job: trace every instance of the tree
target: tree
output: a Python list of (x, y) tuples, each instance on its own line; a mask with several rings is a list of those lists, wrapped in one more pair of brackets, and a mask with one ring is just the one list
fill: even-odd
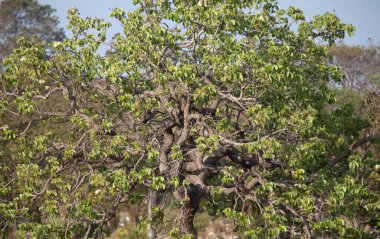
[(36, 0), (6, 0), (1, 2), (0, 9), (0, 63), (3, 58), (10, 54), (13, 49), (17, 47), (17, 41), (20, 37), (24, 37), (31, 40), (34, 37), (48, 42), (61, 40), (65, 37), (63, 29), (58, 27), (59, 22), (57, 17), (52, 15), (56, 11), (48, 5), (40, 5)]
[[(74, 8), (68, 14), (73, 37), (60, 42), (44, 43), (20, 39), (20, 47), (5, 60), (6, 71), (1, 80), (1, 108), (4, 114), (19, 114), (26, 118), (25, 128), (17, 131), (11, 127), (2, 126), (1, 143), (13, 142), (18, 148), (4, 148), (1, 168), (3, 177), (0, 207), (0, 225), (4, 230), (17, 219), (19, 237), (53, 238), (100, 237), (107, 232), (107, 222), (114, 217), (119, 203), (141, 201), (146, 195), (173, 194), (180, 204), (178, 218), (170, 234), (172, 238), (197, 236), (192, 221), (200, 206), (211, 214), (227, 217), (235, 222), (237, 232), (246, 238), (314, 238), (319, 235), (335, 237), (376, 238), (379, 221), (379, 169), (376, 159), (355, 154), (359, 148), (378, 139), (374, 134), (359, 139), (359, 132), (366, 126), (340, 109), (331, 109), (334, 102), (334, 91), (329, 85), (330, 81), (340, 82), (342, 73), (337, 66), (328, 63), (328, 47), (316, 43), (321, 40), (331, 45), (353, 31), (353, 26), (341, 22), (335, 14), (327, 13), (306, 21), (301, 10), (291, 7), (286, 10), (279, 9), (274, 0), (236, 1), (223, 0), (179, 1), (175, 0), (137, 1), (138, 9), (127, 14), (120, 8), (111, 13), (124, 26), (124, 32), (115, 34), (113, 48), (105, 57), (96, 51), (105, 40), (106, 29), (111, 25), (98, 19), (82, 18)], [(40, 106), (54, 94), (64, 94), (67, 105), (62, 110), (44, 111)], [(142, 222), (150, 231), (159, 229), (164, 211), (160, 206), (152, 209), (153, 215)], [(62, 127), (42, 128), (43, 133), (31, 130), (37, 122), (52, 122)], [(354, 124), (347, 127), (348, 120)]]
[(352, 104), (355, 109), (356, 114), (366, 118), (370, 122), (372, 127), (368, 128), (366, 134), (373, 134), (379, 132), (379, 128), (375, 126), (379, 125), (379, 116), (380, 110), (379, 105), (380, 101), (380, 70), (379, 66), (380, 62), (380, 46), (374, 47), (371, 45), (370, 47), (352, 46), (347, 46), (343, 44), (330, 48), (330, 54), (334, 55), (334, 60), (342, 69), (345, 76), (341, 82), (337, 92), (338, 100), (343, 102)]
[(343, 44), (331, 48), (330, 52), (335, 58), (336, 63), (343, 68), (345, 74), (345, 78), (341, 83), (343, 87), (352, 89), (360, 91), (372, 91), (379, 87), (378, 77), (380, 74), (380, 70), (378, 66), (380, 63), (380, 52), (379, 54), (380, 47), (369, 47), (367, 48), (359, 46), (347, 46)]
[[(345, 76), (336, 90), (337, 92), (337, 103), (340, 104), (341, 109), (353, 115), (360, 116), (368, 126), (361, 133), (361, 135), (367, 135), (380, 134), (380, 68), (379, 70), (380, 57), (379, 46), (375, 47), (371, 45), (368, 47), (354, 46), (338, 45), (330, 49), (330, 52), (334, 57), (335, 62), (341, 67)], [(379, 145), (369, 145), (362, 148), (359, 153), (364, 159), (369, 158), (379, 159), (380, 155), (380, 149)], [(373, 171), (369, 174), (376, 175), (376, 172)]]

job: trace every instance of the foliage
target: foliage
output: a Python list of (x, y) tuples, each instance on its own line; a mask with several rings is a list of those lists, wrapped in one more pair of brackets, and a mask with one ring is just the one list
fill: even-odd
[(135, 230), (131, 228), (127, 227), (122, 227), (124, 228), (118, 228), (117, 230), (112, 237), (109, 238), (112, 239), (148, 239), (145, 232), (140, 230)]
[(335, 62), (340, 66), (345, 73), (345, 76), (336, 90), (337, 92), (337, 102), (341, 104), (351, 105), (353, 109), (352, 113), (365, 119), (371, 125), (362, 133), (367, 134), (378, 134), (380, 129), (378, 128), (380, 117), (380, 85), (378, 80), (380, 75), (379, 62), (380, 64), (380, 46), (372, 46), (366, 47), (340, 45), (330, 48), (330, 53), (333, 57)]
[(6, 0), (1, 2), (0, 11), (0, 64), (3, 58), (11, 53), (13, 49), (17, 47), (17, 38), (24, 37), (28, 39), (37, 38), (41, 40), (49, 42), (62, 40), (64, 37), (63, 29), (58, 27), (59, 22), (57, 17), (53, 16), (54, 10), (48, 5), (41, 5), (35, 0)]
[[(108, 24), (97, 18), (82, 19), (75, 8), (67, 12), (73, 37), (60, 42), (42, 43), (20, 38), (18, 48), (4, 61), (6, 70), (1, 79), (1, 110), (3, 114), (24, 115), (32, 126), (38, 121), (65, 120), (67, 130), (57, 131), (47, 127), (37, 134), (31, 134), (28, 126), (22, 130), (2, 126), (1, 144), (14, 143), (18, 148), (2, 148), (1, 168), (0, 225), (5, 236), (12, 225), (17, 225), (19, 238), (47, 238), (100, 237), (108, 234), (108, 223), (120, 203), (139, 200), (149, 189), (164, 194), (172, 193), (181, 204), (176, 227), (171, 234), (190, 239), (194, 233), (193, 218), (201, 204), (211, 214), (230, 218), (246, 238), (313, 237), (320, 235), (343, 238), (375, 237), (379, 224), (379, 167), (376, 159), (369, 155), (361, 156), (355, 153), (358, 148), (379, 138), (372, 135), (359, 139), (359, 132), (365, 125), (355, 122), (361, 120), (339, 110), (326, 110), (334, 101), (334, 92), (328, 84), (343, 79), (339, 68), (328, 63), (328, 47), (317, 43), (322, 40), (330, 45), (353, 31), (353, 26), (341, 23), (334, 13), (326, 13), (306, 22), (301, 10), (292, 7), (286, 10), (279, 9), (275, 0), (219, 0), (181, 1), (173, 0), (134, 1), (138, 9), (128, 13), (116, 8), (111, 14), (123, 25), (124, 31), (115, 35), (113, 49), (104, 57), (96, 52), (104, 42)], [(63, 92), (69, 109), (54, 111), (41, 110), (39, 106), (53, 92)], [(162, 210), (154, 209), (150, 220), (143, 223), (153, 229), (163, 219)], [(355, 127), (345, 128), (345, 121), (352, 122)]]
[(337, 98), (338, 102), (351, 104), (354, 108), (354, 113), (366, 119), (372, 126), (365, 131), (365, 134), (375, 134), (380, 132), (378, 127), (380, 118), (379, 119), (380, 111), (380, 70), (379, 66), (380, 62), (380, 46), (371, 46), (367, 47), (339, 45), (331, 48), (329, 51), (333, 57), (335, 62), (341, 67), (345, 74), (345, 76), (341, 82), (337, 90)]

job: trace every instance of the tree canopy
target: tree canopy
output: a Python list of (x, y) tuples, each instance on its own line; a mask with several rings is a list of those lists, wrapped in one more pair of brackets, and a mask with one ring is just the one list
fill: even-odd
[[(137, 10), (127, 13), (118, 7), (110, 14), (123, 25), (123, 31), (113, 36), (113, 48), (104, 56), (98, 53), (99, 46), (106, 41), (106, 31), (110, 24), (96, 18), (81, 18), (76, 8), (67, 12), (73, 37), (49, 43), (22, 38), (18, 40), (19, 47), (4, 61), (5, 73), (1, 76), (0, 109), (4, 118), (16, 115), (22, 119), (24, 127), (14, 127), (10, 124), (1, 126), (0, 227), (4, 236), (16, 225), (19, 238), (49, 238), (102, 237), (108, 233), (108, 221), (114, 217), (119, 203), (137, 203), (148, 195), (153, 200), (155, 195), (172, 195), (181, 205), (170, 234), (173, 239), (197, 237), (192, 220), (200, 207), (211, 214), (225, 217), (235, 221), (236, 230), (244, 238), (313, 238), (320, 236), (347, 238), (375, 238), (379, 229), (379, 164), (375, 156), (357, 154), (361, 147), (377, 140), (377, 135), (361, 136), (360, 131), (368, 126), (365, 121), (336, 104), (332, 83), (342, 81), (342, 70), (329, 62), (328, 47), (354, 30), (352, 25), (342, 23), (334, 13), (316, 16), (310, 21), (305, 20), (302, 10), (292, 7), (282, 11), (275, 0), (188, 0), (134, 0)], [(161, 225), (164, 210), (152, 202), (151, 215), (141, 224), (150, 229), (152, 238)], [(47, 105), (51, 97), (65, 97), (59, 105)]]

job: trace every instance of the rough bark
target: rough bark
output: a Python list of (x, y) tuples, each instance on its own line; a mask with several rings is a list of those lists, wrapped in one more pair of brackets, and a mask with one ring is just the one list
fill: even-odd
[(196, 185), (189, 189), (189, 190), (186, 195), (187, 196), (186, 201), (180, 210), (180, 226), (181, 234), (186, 235), (191, 234), (195, 236), (195, 238), (197, 238), (196, 231), (194, 227), (193, 220), (194, 222), (194, 217), (199, 207), (199, 205), (202, 195), (202, 190), (200, 185)]
[[(156, 191), (150, 191), (149, 194), (149, 199), (148, 212), (148, 216), (150, 220), (152, 220), (154, 215), (153, 216), (154, 207), (155, 209), (158, 205), (159, 201), (159, 193)], [(157, 238), (157, 234), (155, 228), (151, 227), (148, 230), (148, 237), (151, 239), (155, 239)]]

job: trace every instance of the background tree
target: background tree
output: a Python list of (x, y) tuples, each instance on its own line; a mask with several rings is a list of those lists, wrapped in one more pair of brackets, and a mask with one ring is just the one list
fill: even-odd
[[(347, 46), (343, 44), (331, 48), (330, 53), (334, 56), (334, 60), (342, 69), (346, 75), (336, 89), (337, 97), (337, 102), (341, 111), (347, 114), (362, 118), (367, 126), (360, 134), (364, 136), (369, 135), (380, 134), (380, 55), (379, 46), (373, 46), (372, 43), (369, 47), (355, 46)], [(358, 152), (364, 160), (379, 159), (380, 155), (380, 148), (378, 144), (376, 145), (368, 145), (364, 147)], [(358, 169), (362, 175), (372, 175), (361, 180), (366, 183), (377, 178), (377, 171), (362, 165)], [(378, 184), (372, 184), (378, 191)]]
[(56, 11), (49, 6), (51, 5), (41, 5), (35, 0), (6, 0), (1, 2), (0, 9), (0, 63), (2, 59), (10, 54), (13, 49), (17, 47), (17, 41), (20, 37), (24, 37), (28, 39), (35, 37), (41, 40), (49, 42), (54, 41), (60, 41), (65, 37), (63, 29), (58, 27), (59, 22), (57, 17), (52, 14)]
[(341, 83), (342, 87), (351, 89), (362, 92), (368, 92), (378, 90), (380, 83), (379, 85), (380, 66), (379, 68), (380, 60), (380, 46), (375, 47), (349, 46), (342, 44), (337, 46), (330, 48), (330, 52), (334, 57), (335, 63), (342, 67), (343, 71), (344, 69), (345, 76)]
[(380, 87), (380, 46), (372, 46), (372, 43), (369, 47), (355, 46), (347, 46), (343, 44), (330, 48), (330, 53), (334, 58), (335, 63), (341, 67), (344, 72), (344, 78), (340, 83), (337, 90), (338, 101), (339, 100), (341, 104), (351, 104), (354, 109), (356, 114), (366, 118), (369, 123), (371, 123), (371, 127), (367, 129), (366, 134), (374, 134), (374, 132), (379, 132), (377, 125), (379, 125), (380, 107), (379, 109)]
[[(107, 233), (108, 221), (114, 217), (119, 203), (139, 201), (152, 192), (174, 196), (180, 206), (177, 219), (172, 223), (171, 238), (196, 236), (193, 220), (200, 206), (210, 214), (226, 217), (234, 221), (238, 232), (245, 238), (278, 238), (330, 236), (334, 237), (375, 238), (378, 232), (379, 191), (377, 185), (379, 180), (377, 159), (356, 154), (356, 150), (379, 138), (375, 134), (360, 138), (360, 132), (365, 126), (359, 117), (354, 117), (334, 106), (334, 91), (328, 84), (342, 80), (342, 71), (327, 62), (328, 46), (316, 44), (322, 39), (330, 45), (354, 30), (351, 25), (343, 24), (335, 14), (327, 13), (306, 21), (301, 10), (291, 7), (286, 10), (279, 9), (275, 0), (239, 1), (180, 1), (159, 0), (155, 1), (135, 1), (138, 9), (127, 14), (119, 8), (111, 13), (124, 27), (124, 32), (115, 35), (113, 49), (105, 57), (95, 53), (104, 40), (108, 24), (98, 19), (82, 19), (76, 10), (69, 11), (70, 27), (74, 37), (49, 44), (20, 40), (20, 47), (5, 61), (7, 70), (1, 81), (1, 108), (4, 114), (24, 115), (29, 120), (23, 130), (2, 126), (2, 143), (13, 142), (18, 148), (2, 148), (10, 158), (1, 166), (7, 181), (1, 183), (0, 224), (4, 231), (17, 219), (22, 218), (17, 230), (21, 237), (51, 238), (100, 237)], [(42, 111), (40, 106), (57, 91), (66, 96), (67, 108)], [(160, 229), (165, 207), (155, 207), (151, 218), (141, 221), (147, 228)], [(42, 132), (34, 133), (28, 130), (36, 122), (66, 122), (64, 131), (49, 127), (42, 128)]]

